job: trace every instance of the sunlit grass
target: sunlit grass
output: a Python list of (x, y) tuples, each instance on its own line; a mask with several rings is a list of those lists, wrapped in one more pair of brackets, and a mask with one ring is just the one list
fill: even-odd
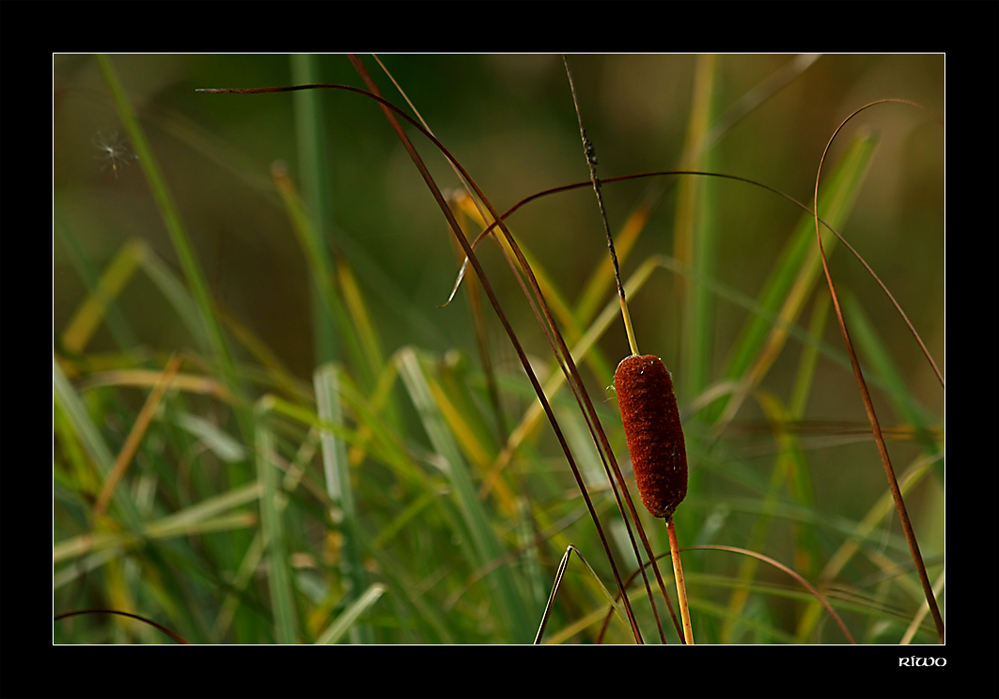
[[(291, 313), (219, 297), (193, 226), (199, 171), (160, 165), (163, 138), (152, 117), (139, 113), (117, 71), (127, 57), (98, 58), (106, 94), (138, 158), (114, 182), (138, 188), (139, 173), (158, 213), (98, 255), (84, 242), (91, 220), (56, 196), (56, 241), (85, 284), (67, 321), (56, 325), (54, 368), (54, 595), (56, 612), (112, 608), (152, 618), (194, 643), (531, 643), (538, 632), (562, 557), (567, 562), (542, 640), (547, 643), (636, 642), (620, 607), (601, 632), (616, 586), (595, 529), (534, 392), (487, 311), (460, 295), (452, 307), (398, 322), (389, 312), (415, 303), (386, 262), (329, 232), (353, 218), (350, 200), (321, 202), (330, 175), (314, 161), (301, 173), (283, 166), (252, 173), (302, 263), (305, 312), (311, 326), (296, 340), (313, 348), (314, 362), (305, 373), (291, 369), (272, 337), (262, 337), (263, 317)], [(675, 516), (681, 547), (716, 543), (767, 554), (808, 579), (842, 617), (859, 643), (938, 642), (868, 434), (858, 447), (816, 448), (807, 421), (860, 419), (853, 378), (833, 328), (809, 216), (764, 189), (688, 176), (669, 219), (691, 236), (687, 258), (661, 244), (649, 216), (666, 201), (639, 190), (612, 190), (612, 224), (642, 351), (661, 355), (673, 372), (693, 371), (678, 390), (691, 466), (690, 494)], [(792, 579), (744, 555), (704, 549), (682, 554), (697, 643), (845, 643), (846, 639), (818, 601)], [(865, 369), (903, 437), (897, 469), (906, 497), (918, 494), (920, 543), (933, 580), (942, 582), (942, 389), (928, 401), (924, 369), (896, 359), (905, 340), (879, 326), (881, 292), (858, 283), (844, 301)], [(628, 350), (600, 237), (568, 243), (597, 251), (572, 280), (524, 209), (508, 222), (551, 304), (618, 459), (630, 477), (610, 372)], [(530, 316), (516, 315), (516, 332), (531, 342), (529, 350), (625, 577), (637, 565), (590, 435)], [(753, 198), (780, 200), (791, 213), (770, 225), (786, 247), (764, 257), (756, 285), (727, 277), (724, 218), (706, 214), (725, 203), (729, 185), (751, 189)], [(850, 135), (827, 167), (819, 204), (821, 218), (847, 236), (855, 216), (870, 215), (861, 194), (877, 174), (877, 137)], [(56, 643), (153, 643), (167, 640), (159, 631), (103, 615), (83, 615), (54, 623)], [(146, 402), (175, 352), (179, 364), (103, 514), (96, 506)], [(167, 347), (143, 340), (147, 318), (128, 301), (137, 284), (148, 285), (184, 336)], [(726, 114), (725, 105), (689, 104), (687, 137), (696, 143)], [(627, 590), (645, 642), (660, 642), (640, 576)], [(297, 104), (294, 135), (318, 149), (316, 100)], [(510, 276), (492, 241), (481, 245), (492, 282)], [(462, 194), (453, 195), (473, 239), (485, 224)], [(668, 553), (665, 529), (640, 511), (653, 550)], [(484, 370), (470, 328), (481, 322), (495, 376)], [(772, 431), (752, 444), (734, 427), (751, 420)], [(723, 170), (725, 155), (689, 160), (690, 169)], [(207, 141), (200, 142), (207, 158), (243, 169)], [(502, 282), (504, 307), (524, 306), (518, 290)], [(679, 641), (653, 584), (667, 642)], [(396, 339), (428, 320), (440, 326), (402, 343)], [(829, 386), (850, 385), (854, 402), (848, 409)], [(451, 271), (437, 279), (441, 305), (455, 279)], [(846, 268), (846, 257), (829, 236), (825, 252)], [(444, 314), (465, 318), (463, 335), (445, 326)], [(216, 96), (202, 99), (237, 99), (251, 111), (257, 96)], [(167, 231), (153, 252), (149, 226)], [(592, 198), (571, 204), (596, 217)], [(673, 323), (675, 303), (683, 303), (685, 323)], [(391, 132), (374, 106), (366, 116)], [(701, 224), (720, 229), (710, 236), (697, 233)]]

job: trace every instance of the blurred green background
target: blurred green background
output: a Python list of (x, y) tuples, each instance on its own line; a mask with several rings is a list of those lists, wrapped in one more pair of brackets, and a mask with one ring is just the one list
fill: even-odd
[[(305, 264), (269, 179), (270, 164), (280, 159), (297, 175), (293, 95), (215, 95), (194, 93), (197, 87), (259, 87), (292, 84), (288, 56), (121, 55), (114, 58), (169, 180), (215, 296), (261, 335), (298, 374), (306, 378), (314, 367)], [(433, 349), (474, 346), (461, 295), (449, 309), (439, 309), (453, 286), (458, 266), (443, 216), (375, 103), (352, 94), (320, 92), (328, 123), (327, 140), (335, 229), (327, 233), (355, 266), (382, 325), (386, 350), (410, 343)], [(588, 179), (562, 61), (558, 55), (442, 56), (387, 55), (383, 60), (435, 133), (461, 162), (501, 211), (538, 190)], [(923, 112), (903, 105), (884, 105), (855, 118), (838, 140), (841, 147), (858, 128), (872, 128), (881, 136), (879, 151), (847, 229), (842, 231), (892, 289), (936, 357), (943, 356), (942, 129)], [(758, 180), (808, 203), (821, 150), (842, 118), (864, 103), (888, 96), (914, 100), (942, 115), (943, 56), (826, 56), (735, 126), (714, 148), (715, 170)], [(169, 262), (174, 254), (139, 168), (126, 166), (115, 180), (93, 143), (96, 133), (123, 132), (92, 57), (60, 54), (54, 64), (54, 194), (56, 211), (97, 261), (109, 259), (127, 238), (139, 235)], [(674, 168), (680, 159), (690, 106), (695, 56), (642, 55), (604, 56), (572, 56), (581, 107), (603, 177)], [(754, 295), (801, 212), (770, 193), (740, 183), (720, 182), (716, 213), (721, 240), (718, 279)], [(514, 216), (510, 224), (572, 298), (607, 250), (592, 192), (584, 189), (536, 202)], [(794, 56), (734, 55), (719, 58), (716, 103), (728, 107)], [(158, 296), (140, 281), (124, 300), (142, 323), (135, 329), (143, 342), (162, 348), (183, 345), (184, 333)], [(670, 282), (662, 277), (634, 303), (640, 346), (665, 356), (674, 340), (666, 337)], [(918, 374), (924, 363), (890, 305), (871, 298), (870, 314), (885, 334), (899, 333), (896, 361)], [(62, 327), (84, 292), (56, 243), (55, 328)], [(668, 195), (643, 235), (633, 259), (671, 251), (672, 207)], [(648, 185), (648, 181), (606, 185), (605, 196), (612, 231), (617, 231)], [(837, 254), (833, 269), (838, 281), (866, 298), (877, 288), (856, 261)], [(364, 86), (343, 55), (321, 57), (322, 81)], [(443, 158), (419, 135), (413, 138), (443, 188), (459, 186)], [(532, 351), (547, 351), (523, 303), (509, 306)], [(518, 295), (493, 246), (485, 247), (494, 286)], [(741, 320), (722, 303), (717, 324), (720, 354)], [(368, 66), (389, 100), (404, 103), (369, 56)], [(622, 329), (615, 327), (606, 345), (617, 355), (627, 351)], [(110, 348), (108, 335), (98, 334), (91, 349)]]
[[(287, 55), (148, 55), (111, 56), (165, 175), (215, 300), (266, 343), (296, 376), (308, 382), (317, 364), (307, 264), (269, 174), (275, 161), (286, 164), (293, 180), (300, 179), (293, 94), (227, 95), (196, 93), (202, 87), (262, 87), (295, 84)], [(810, 205), (818, 161), (829, 138), (846, 115), (869, 101), (890, 97), (916, 101), (930, 111), (889, 103), (866, 111), (846, 126), (827, 158), (827, 174), (854, 136), (865, 129), (878, 135), (878, 150), (843, 233), (887, 284), (942, 367), (944, 338), (943, 135), (943, 55), (823, 55), (729, 128), (709, 152), (711, 170), (755, 179)], [(332, 222), (324, 234), (357, 276), (386, 356), (408, 344), (440, 354), (455, 348), (475, 358), (475, 338), (464, 293), (443, 309), (461, 262), (435, 201), (376, 104), (357, 95), (321, 91)], [(500, 212), (539, 190), (588, 179), (563, 61), (556, 55), (383, 55), (381, 59), (442, 143), (457, 157)], [(178, 260), (141, 169), (134, 160), (111, 168), (98, 143), (124, 131), (92, 55), (55, 55), (53, 116), (55, 244), (54, 267), (54, 327), (58, 336), (86, 296), (86, 287), (69, 261), (62, 235), (73, 237), (100, 270), (127, 241), (139, 237), (178, 272)], [(580, 105), (602, 178), (674, 168), (680, 164), (690, 119), (698, 57), (693, 55), (570, 55)], [(802, 212), (770, 192), (740, 182), (714, 181), (710, 211), (717, 237), (713, 278), (755, 298)], [(510, 218), (510, 227), (569, 299), (575, 299), (608, 251), (592, 190), (584, 188), (533, 202)], [(860, 299), (915, 399), (942, 417), (942, 391), (903, 322), (861, 265), (840, 246), (830, 263), (838, 289)], [(660, 270), (631, 301), (640, 350), (661, 356), (674, 374), (686, 369), (672, 277)], [(193, 346), (191, 337), (163, 294), (142, 274), (134, 276), (118, 303), (140, 345), (160, 353)], [(721, 55), (715, 65), (712, 114), (719, 118), (795, 60), (794, 55)], [(864, 423), (864, 411), (851, 373), (820, 359), (805, 419), (820, 424)], [(551, 359), (543, 336), (496, 246), (486, 242), (479, 254), (524, 346), (542, 369)], [(852, 502), (857, 490), (885, 488), (873, 443), (858, 446), (872, 467), (845, 480), (836, 472), (842, 450), (816, 468), (816, 487), (827, 509), (860, 518), (870, 501)], [(657, 198), (649, 222), (621, 272), (627, 278), (650, 254), (672, 255), (677, 188), (671, 185)], [(719, 299), (712, 310), (713, 343), (706, 356), (709, 378), (719, 372), (747, 316), (746, 310)], [(670, 178), (606, 184), (603, 189), (611, 230), (617, 232), (635, 207)], [(323, 55), (316, 62), (320, 81), (364, 87), (345, 55)], [(522, 371), (491, 310), (485, 312), (499, 372), (522, 376)], [(425, 138), (409, 132), (442, 189), (460, 186), (445, 160)], [(767, 388), (784, 395), (794, 379), (798, 346), (791, 344), (766, 378)], [(629, 352), (619, 320), (599, 343), (614, 363)], [(405, 102), (370, 56), (362, 58), (387, 99), (403, 107)], [(115, 350), (113, 336), (102, 326), (86, 349), (92, 356)], [(877, 392), (874, 398), (884, 425), (901, 420)], [(748, 401), (736, 422), (761, 421), (760, 409)], [(824, 339), (838, 349), (844, 343), (834, 322), (828, 322)], [(679, 392), (681, 411), (698, 396)], [(919, 449), (902, 444), (903, 460)], [(917, 531), (933, 540), (943, 532)]]

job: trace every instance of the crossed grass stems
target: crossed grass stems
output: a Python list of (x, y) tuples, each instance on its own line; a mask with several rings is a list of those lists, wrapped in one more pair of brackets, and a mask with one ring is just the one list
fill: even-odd
[[(554, 314), (530, 265), (505, 223), (505, 219), (524, 204), (539, 197), (592, 184), (587, 181), (532, 195), (500, 215), (468, 174), (426, 127), (383, 98), (359, 59), (351, 55), (351, 60), (371, 92), (348, 86), (319, 84), (245, 90), (204, 90), (210, 92), (259, 93), (320, 89), (331, 89), (361, 94), (377, 102), (392, 125), (448, 221), (451, 230), (476, 274), (475, 280), (481, 285), (513, 345), (565, 455), (599, 536), (612, 570), (627, 621), (637, 642), (642, 642), (641, 633), (608, 540), (575, 460), (546, 395), (474, 252), (479, 241), (499, 230), (503, 237), (499, 245), (546, 335), (599, 454), (617, 505), (623, 519), (636, 560), (643, 561), (632, 527), (633, 522), (645, 553), (645, 562), (639, 568), (661, 640), (666, 641), (654, 596), (645, 569), (650, 565), (679, 637), (683, 637), (653, 553), (612, 450), (578, 372), (571, 352), (558, 328)], [(446, 198), (439, 189), (396, 117), (402, 117), (431, 141), (449, 161), (489, 213), (477, 211), (483, 221), (491, 221), (473, 243), (468, 241)], [(843, 319), (822, 251), (821, 256), (827, 280), (866, 405), (870, 406)], [(668, 175), (730, 177), (690, 169), (630, 176), (634, 178)], [(910, 531), (897, 485), (891, 488), (908, 540)], [(929, 585), (913, 536), (910, 547), (925, 590)], [(869, 407), (873, 431), (884, 459), (887, 455), (876, 418)], [(927, 598), (942, 641), (942, 624), (930, 589)], [(823, 603), (851, 641), (849, 631), (825, 600), (813, 589), (813, 594)], [(822, 171), (820, 165), (811, 212), (818, 211), (818, 181)], [(820, 219), (814, 213), (816, 234), (821, 250)], [(893, 479), (890, 463), (884, 462), (890, 485)], [(548, 614), (547, 609), (536, 639), (540, 639)], [(606, 178), (603, 182), (619, 181), (630, 178)], [(807, 213), (808, 207), (794, 201)], [(489, 368), (488, 358), (484, 357), (483, 365)], [(556, 583), (549, 606), (557, 590)], [(470, 191), (468, 200), (475, 201)], [(569, 553), (567, 548), (563, 569)]]

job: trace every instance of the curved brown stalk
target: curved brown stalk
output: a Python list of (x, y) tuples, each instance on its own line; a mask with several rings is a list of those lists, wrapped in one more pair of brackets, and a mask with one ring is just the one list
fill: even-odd
[[(945, 387), (945, 380), (921, 337), (898, 302), (885, 284), (856, 249), (837, 231), (819, 217), (819, 223), (836, 236), (858, 260), (881, 288), (898, 313), (916, 341), (942, 386)], [(743, 177), (729, 174), (687, 170), (664, 170), (605, 178), (601, 178), (601, 183), (621, 182), (636, 179), (669, 175), (684, 175), (713, 177), (743, 182), (769, 191), (782, 197), (795, 205), (807, 214), (814, 216), (813, 210), (793, 197), (771, 186)], [(540, 198), (581, 188), (591, 186), (589, 180), (547, 189), (524, 198), (511, 207), (500, 218), (505, 219), (528, 203)], [(485, 228), (476, 238), (472, 245), (474, 249), (498, 224), (494, 222)], [(453, 298), (464, 273), (464, 266), (449, 299)]]
[(175, 632), (166, 627), (161, 625), (156, 622), (136, 614), (117, 610), (105, 609), (85, 609), (62, 613), (55, 616), (53, 621), (57, 621), (77, 615), (90, 614), (109, 614), (118, 615), (138, 620), (156, 628), (164, 633), (179, 644), (190, 644), (188, 641)]
[[(765, 555), (742, 548), (722, 545), (696, 545), (679, 549), (684, 551), (697, 550), (716, 550), (733, 552), (753, 557), (775, 567), (791, 576), (805, 588), (826, 610), (835, 621), (851, 644), (856, 644), (854, 639), (843, 621), (823, 595), (800, 574), (787, 566)], [(610, 609), (605, 617), (603, 625), (598, 635), (596, 643), (600, 643), (614, 610)], [(634, 571), (626, 581), (626, 586), (630, 584), (639, 571)], [(660, 556), (665, 556), (670, 554), (664, 553)]]
[[(604, 449), (600, 449), (602, 458), (605, 458), (604, 453), (608, 454), (611, 463), (618, 478), (618, 482), (623, 484), (623, 479), (619, 474), (619, 470), (607, 443), (606, 437), (595, 418), (591, 403), (584, 389), (580, 392), (577, 386), (581, 388), (582, 384), (580, 380), (573, 361), (559, 333), (549, 310), (540, 291), (531, 271), (518, 247), (506, 228), (502, 217), (497, 214), (491, 205), (478, 188), (472, 182), (472, 185), (489, 209), (494, 221), (483, 234), (484, 235), (495, 226), (498, 225), (507, 238), (514, 253), (525, 274), (530, 282), (533, 289), (538, 296), (542, 311), (547, 320), (547, 324), (554, 328), (554, 344), (559, 345), (556, 349), (556, 356), (560, 359), (563, 369), (571, 379), (569, 382), (577, 399), (580, 403), (584, 415), (590, 428), (595, 440)], [(492, 293), (491, 289), (487, 287), (487, 292), (494, 307), (504, 326), (504, 328), (517, 350), (525, 369), (535, 388), (543, 407), (551, 422), (564, 451), (566, 452), (571, 467), (583, 494), (599, 532), (604, 545), (608, 552), (609, 558), (614, 567), (613, 559), (597, 518), (582, 483), (566, 444), (557, 425), (550, 407), (541, 390), (536, 378), (528, 363), (512, 330), (499, 308), (498, 303)], [(208, 90), (201, 90), (207, 92), (253, 93), (282, 92), (304, 89), (313, 89), (317, 88), (334, 89), (358, 93), (379, 102), (385, 110), (389, 110), (401, 115), (425, 135), (449, 160), (460, 168), (456, 161), (442, 144), (411, 118), (396, 107), (382, 98), (360, 89), (341, 85), (334, 85), (319, 84), (315, 85), (308, 85), (284, 87), (272, 88), (264, 88), (244, 90), (234, 89)], [(421, 167), (421, 161), (418, 160), (419, 156), (415, 154), (414, 148), (410, 152), (425, 178), (428, 180), (428, 185), (434, 193), (445, 214), (466, 254), (466, 255), (481, 276), (481, 268), (478, 267), (478, 263), (475, 259), (472, 249), (475, 245), (470, 245), (458, 229), (453, 227), (456, 225), (450, 213), (450, 211), (439, 192), (436, 188), (426, 171), (425, 167)], [(604, 183), (614, 181), (618, 181), (661, 174), (693, 174), (705, 176), (719, 176), (749, 182), (757, 186), (761, 186), (768, 190), (775, 191), (807, 211), (808, 209), (792, 198), (766, 186), (741, 177), (711, 173), (683, 171), (674, 171), (667, 173), (644, 173), (640, 175), (636, 175), (618, 178), (607, 178), (602, 180)], [(571, 185), (554, 189), (535, 195), (524, 200), (510, 211), (507, 215), (520, 206), (530, 201), (546, 194), (553, 193), (557, 191), (566, 191), (581, 186), (590, 186), (589, 181), (575, 185)], [(633, 505), (631, 504), (627, 489), (625, 487), (625, 499), (628, 501), (629, 507), (634, 515)], [(935, 367), (920, 339), (920, 345), (924, 347), (924, 352), (931, 363)], [(817, 215), (813, 214), (815, 217), (817, 229), (820, 222), (821, 222)], [(615, 574), (620, 588), (621, 583), (615, 566)], [(859, 258), (859, 254), (850, 247), (851, 251)], [(630, 615), (630, 605), (626, 602), (625, 604), (628, 609)], [(851, 360), (856, 361), (853, 356), (851, 350)], [(907, 323), (914, 334), (911, 324)], [(610, 479), (613, 486), (614, 484), (614, 479)], [(823, 263), (825, 267), (825, 260), (823, 254)], [(940, 378), (942, 383), (942, 376), (937, 372)], [(607, 461), (605, 461), (605, 469), (607, 466)], [(935, 611), (935, 603), (932, 606)], [(883, 283), (881, 288), (885, 289)], [(404, 134), (399, 134), (404, 138)], [(565, 357), (564, 364), (562, 358)], [(410, 144), (408, 148), (412, 149)], [(619, 499), (619, 508), (621, 502)], [(637, 626), (635, 630), (637, 635)], [(827, 272), (826, 270), (828, 280), (828, 269)], [(901, 308), (897, 309), (901, 312)]]
[[(542, 319), (531, 295), (524, 286), (516, 268), (511, 262), (511, 267), (546, 335), (558, 362), (577, 401), (593, 440), (596, 445), (618, 506), (624, 520), (627, 531), (637, 559), (641, 558), (628, 518), (625, 514), (625, 501), (638, 530), (647, 554), (651, 560), (654, 556), (621, 473), (585, 388), (566, 345), (530, 266), (505, 224), (500, 220), (499, 225), (517, 259), (520, 269), (528, 279), (546, 320)], [(490, 201), (460, 164), (434, 139), (436, 143), (452, 162), (488, 209), (493, 219), (498, 221), (498, 214)], [(422, 162), (402, 128), (388, 110), (388, 105), (383, 105), (383, 109), (422, 174), (426, 171)], [(454, 221), (450, 208), (442, 204), (442, 199), (435, 193), (456, 235), (468, 254), (471, 248)], [(585, 498), (589, 501), (585, 486), (565, 445), (564, 450), (568, 458), (578, 485)], [(378, 92), (377, 87), (366, 73), (363, 66), (358, 60), (354, 59), (353, 63), (374, 93)], [(674, 624), (679, 624), (673, 611), (658, 569), (655, 570)], [(525, 369), (529, 370), (529, 364), (509, 328), (508, 332), (514, 342)], [(546, 412), (557, 434), (561, 434), (553, 415), (546, 406)], [(486, 284), (482, 277), (482, 270), (474, 261), (472, 256), (468, 255), (485, 288)], [(606, 552), (615, 570), (615, 575), (620, 586), (620, 581), (610, 549), (605, 545)], [(657, 611), (655, 617), (660, 636), (665, 643), (665, 636)], [(429, 174), (425, 173), (424, 177), (431, 189), (435, 190), (436, 186)], [(611, 474), (612, 469), (624, 497), (624, 502)], [(646, 578), (646, 590), (651, 600), (653, 594)], [(544, 404), (548, 403), (540, 390), (539, 397)], [(592, 515), (599, 529), (599, 524), (594, 510)], [(493, 303), (499, 313), (498, 302)], [(640, 637), (636, 626), (636, 636)], [(630, 605), (626, 599), (626, 606)]]
[[(339, 89), (364, 95), (379, 102), (438, 203), (452, 230), (475, 269), (483, 286), (529, 377), (542, 403), (583, 495), (611, 564), (619, 589), (621, 581), (611, 550), (570, 451), (549, 404), (524, 352), (477, 260), (440, 191), (420, 157), (392, 113), (400, 114), (434, 143), (461, 172), (496, 219), (497, 214), (484, 194), (460, 164), (438, 140), (410, 117), (383, 98), (365, 91), (347, 86), (318, 84), (312, 85), (230, 91), (235, 93), (278, 92), (317, 88)], [(540, 291), (527, 263), (508, 231), (504, 230), (518, 259), (531, 281), (536, 293), (540, 295)], [(637, 640), (641, 644), (642, 638), (629, 601), (625, 595), (625, 606)], [(541, 297), (545, 313), (554, 328), (554, 322)], [(555, 328), (556, 337), (566, 353), (564, 342)], [(204, 90), (212, 92), (231, 92), (224, 90)], [(573, 368), (570, 356), (569, 363)]]
[[(944, 643), (944, 626), (916, 539), (890, 459), (885, 442), (866, 383), (853, 346), (828, 265), (822, 244), (817, 213), (815, 213), (815, 227), (824, 272), (837, 317), (861, 395), (872, 429), (888, 482), (905, 536), (923, 588), (941, 643)], [(842, 128), (855, 116), (865, 109), (888, 102), (897, 102), (920, 107), (917, 103), (894, 99), (886, 99), (869, 103), (851, 113), (840, 125), (829, 140), (818, 165), (813, 196), (813, 211), (817, 212), (817, 202), (822, 166), (831, 145)]]

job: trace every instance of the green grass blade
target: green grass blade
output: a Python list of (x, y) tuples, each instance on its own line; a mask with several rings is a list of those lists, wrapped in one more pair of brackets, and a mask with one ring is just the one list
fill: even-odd
[(152, 522), (145, 526), (141, 533), (117, 532), (98, 534), (88, 533), (60, 542), (54, 548), (54, 563), (61, 563), (85, 554), (114, 546), (126, 546), (141, 542), (143, 537), (162, 539), (192, 535), (201, 533), (247, 527), (255, 523), (255, 518), (246, 514), (229, 511), (259, 498), (261, 491), (260, 483), (254, 483), (219, 495)]
[[(340, 570), (349, 585), (346, 599), (352, 604), (358, 603), (366, 582), (358, 541), (353, 533), (361, 527), (357, 514), (350, 470), (348, 462), (346, 444), (334, 434), (324, 431), (321, 435), (323, 465), (327, 491), (331, 501), (330, 514), (333, 524), (340, 529), (344, 538), (343, 551), (340, 560)], [(314, 375), (314, 384), (318, 414), (323, 421), (339, 426), (343, 426), (343, 412), (339, 387), (338, 366), (327, 364), (317, 369)], [(351, 642), (356, 643), (371, 643), (374, 639), (371, 629), (366, 626), (352, 626), (350, 630)]]
[(272, 169), (272, 175), (309, 268), (310, 276), (323, 304), (323, 314), (333, 320), (340, 332), (338, 338), (345, 344), (351, 367), (362, 377), (361, 384), (366, 387), (374, 386), (375, 377), (370, 365), (370, 361), (340, 298), (333, 265), (327, 253), (325, 244), (319, 235), (310, 214), (306, 209), (299, 193), (284, 165), (276, 164)]
[[(852, 338), (873, 372), (881, 378), (895, 411), (905, 423), (914, 426), (916, 434), (916, 439), (927, 455), (937, 453), (941, 448), (928, 429), (932, 423), (938, 421), (913, 396), (909, 385), (893, 361), (880, 338), (877, 330), (870, 321), (855, 295), (844, 289), (838, 293), (844, 305), (844, 314), (849, 320)], [(943, 475), (941, 462), (937, 471), (938, 477)]]
[(142, 255), (134, 242), (125, 243), (103, 273), (99, 273), (77, 236), (70, 231), (57, 213), (54, 227), (60, 242), (66, 246), (71, 262), (88, 289), (89, 295), (73, 319), (62, 332), (63, 349), (68, 352), (79, 352), (83, 350), (101, 320), (105, 321), (119, 348), (124, 351), (139, 344), (117, 305), (117, 297), (132, 275)]
[[(787, 322), (793, 322), (819, 277), (821, 262), (814, 236), (815, 225), (813, 216), (803, 215), (759, 296), (759, 303), (764, 311), (777, 315)], [(839, 230), (850, 213), (875, 150), (877, 137), (865, 133), (854, 140), (828, 179), (819, 201), (819, 216), (832, 227)], [(741, 380), (758, 357), (771, 330), (770, 322), (759, 318), (751, 318), (746, 324), (730, 355), (729, 363), (723, 373), (724, 380), (735, 381)], [(705, 413), (705, 419), (712, 423), (718, 420), (730, 400), (727, 396), (712, 405)], [(833, 253), (835, 237), (827, 230), (822, 229), (822, 238), (827, 257)]]
[[(53, 364), (53, 376), (54, 396), (87, 452), (105, 479), (111, 474), (115, 462), (115, 458), (88, 413), (80, 398), (67, 379), (55, 358)], [(118, 506), (128, 529), (134, 532), (140, 531), (142, 519), (129, 491), (125, 488), (116, 488), (113, 497), (113, 502)]]
[(256, 431), (256, 451), (257, 475), (261, 488), (260, 512), (262, 529), (268, 554), (268, 582), (274, 610), (275, 638), (280, 644), (292, 644), (297, 642), (297, 623), (289, 562), (287, 558), (287, 546), (279, 501), (285, 497), (280, 487), (277, 467), (273, 461), (275, 437), (266, 421), (270, 413), (270, 398), (266, 396), (257, 403), (255, 412), (259, 420)]
[(244, 461), (247, 457), (247, 451), (242, 444), (208, 420), (186, 412), (177, 414), (177, 425), (196, 437), (216, 456), (225, 463), (238, 463)]
[[(703, 276), (712, 277), (717, 255), (717, 245), (713, 212), (713, 190), (716, 184), (714, 178), (684, 177), (679, 180), (676, 222), (674, 229), (674, 257)], [(681, 363), (683, 367), (681, 395), (698, 395), (708, 382), (713, 340), (713, 296), (701, 285), (689, 285), (685, 278), (679, 276), (676, 281), (683, 309)], [(698, 56), (694, 92), (685, 146), (685, 156), (682, 169), (711, 172), (713, 168), (710, 151), (697, 149), (709, 130), (712, 119), (713, 99), (717, 58), (711, 54)]]
[(225, 492), (150, 523), (147, 529), (151, 536), (158, 537), (180, 536), (199, 532), (206, 522), (218, 520), (222, 516), (228, 514), (239, 514), (228, 512), (258, 499), (263, 491), (260, 483), (252, 483), (245, 486)]
[(141, 255), (140, 263), (144, 271), (170, 304), (186, 327), (199, 350), (207, 354), (211, 354), (211, 342), (197, 304), (191, 293), (168, 265), (153, 253), (143, 241), (133, 241), (138, 244)]
[(386, 590), (385, 586), (376, 582), (363, 592), (319, 637), (317, 644), (335, 644), (348, 631), (354, 632), (356, 620), (379, 599)]
[[(119, 116), (125, 128), (157, 205), (195, 299), (215, 357), (218, 362), (227, 387), (234, 396), (241, 397), (245, 394), (236, 376), (235, 369), (220, 323), (213, 311), (208, 287), (178, 209), (151, 147), (128, 100), (116, 70), (107, 56), (98, 55), (96, 59), (110, 91)], [(247, 409), (240, 407), (235, 411), (244, 437), (248, 442), (252, 441), (253, 429), (253, 419)]]
[[(447, 462), (449, 479), (457, 505), (478, 556), (477, 566), (487, 565), (504, 554), (471, 478), (467, 465), (434, 401), (416, 353), (408, 347), (399, 353), (401, 375), (433, 447)], [(503, 564), (488, 576), (497, 595), (502, 618), (511, 642), (528, 643), (533, 637), (533, 629), (528, 620), (526, 601), (519, 592), (509, 566)]]
[[(330, 192), (332, 192), (325, 136), (326, 121), (323, 111), (324, 92), (317, 90), (304, 90), (293, 93), (299, 172), (302, 184), (304, 202), (311, 214), (318, 240), (324, 243), (332, 242), (333, 216)], [(340, 360), (340, 352), (337, 342), (335, 321), (322, 298), (321, 280), (313, 278), (311, 283), (313, 332), (315, 339), (315, 361), (317, 365)], [(324, 82), (320, 76), (318, 56), (309, 54), (292, 54), (290, 59), (293, 82), (297, 84), (315, 84)], [(323, 256), (325, 268), (332, 268), (328, 244), (320, 244), (314, 252)]]

